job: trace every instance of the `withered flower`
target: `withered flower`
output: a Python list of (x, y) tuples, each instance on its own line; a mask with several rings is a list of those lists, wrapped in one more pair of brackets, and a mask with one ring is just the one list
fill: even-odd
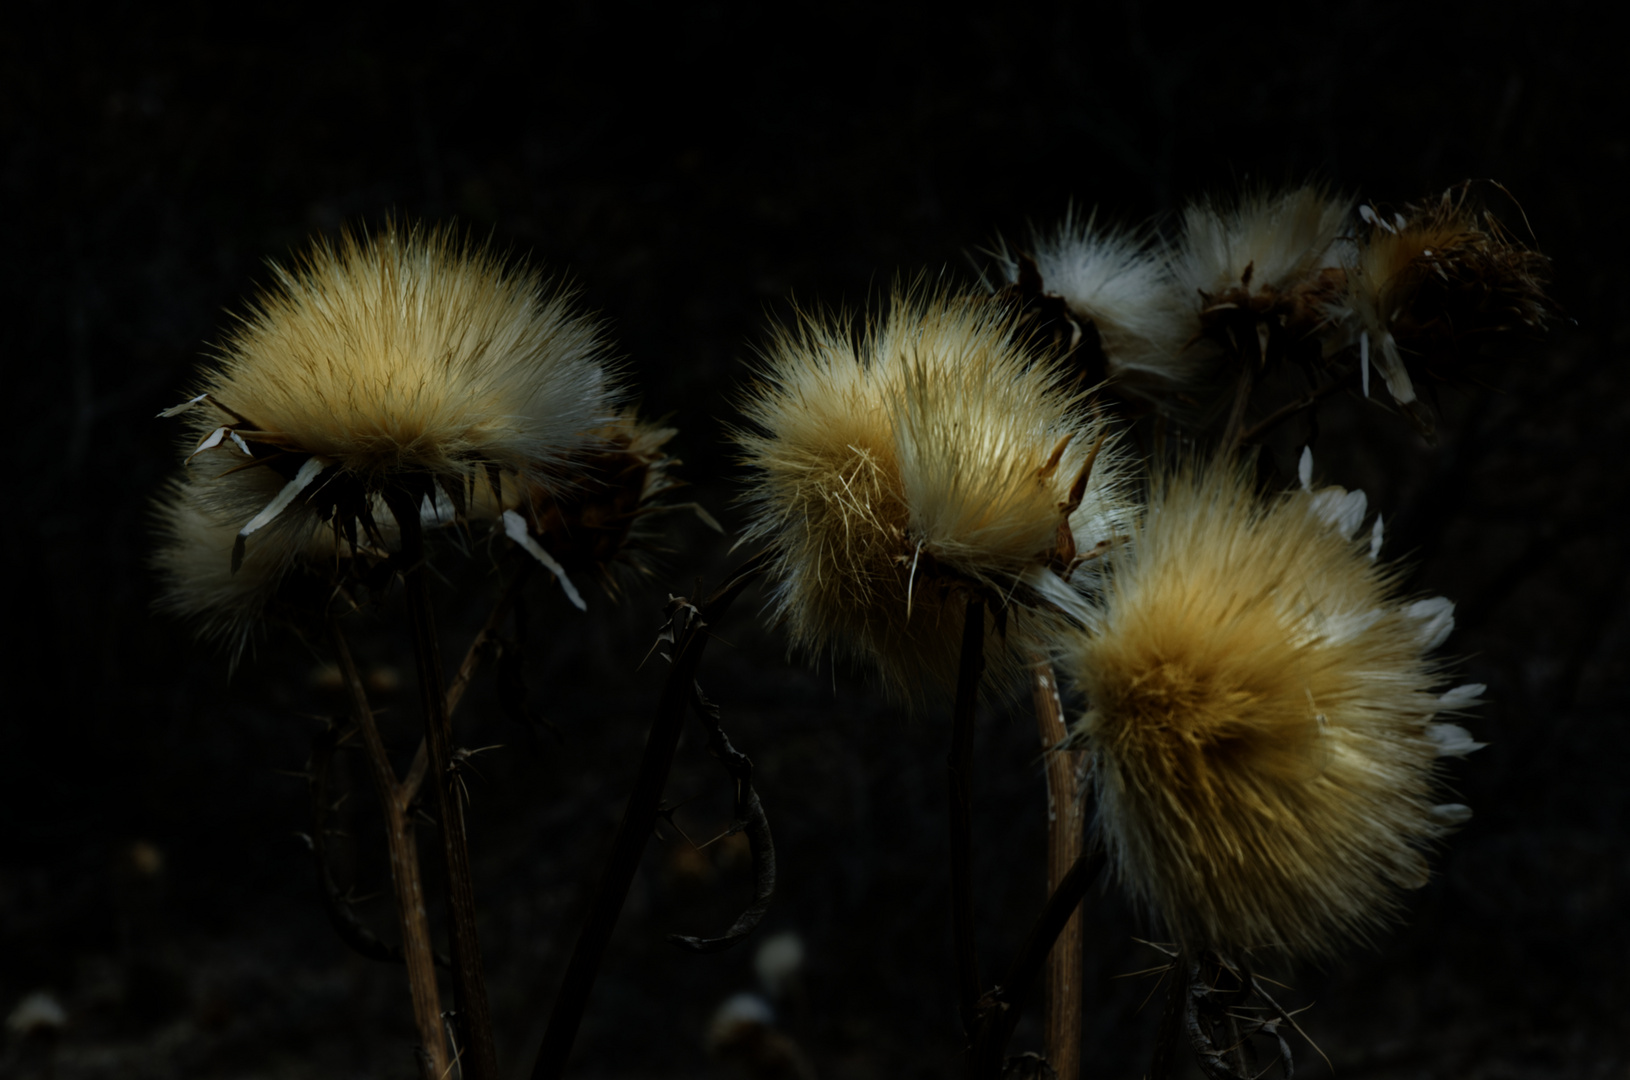
[(1000, 682), (1016, 673), (1023, 647), (1079, 607), (1095, 556), (1119, 530), (1128, 513), (1121, 458), (1108, 427), (1085, 412), (1055, 363), (1032, 363), (1014, 337), (1012, 319), (998, 307), (978, 300), (907, 294), (894, 297), (888, 314), (855, 338), (843, 320), (811, 316), (773, 341), (760, 383), (744, 406), (754, 429), (736, 434), (753, 475), (747, 499), (753, 517), (743, 543), (765, 543), (773, 555), (774, 610), (787, 623), (795, 647), (832, 651), (878, 665), (891, 692), (912, 702), (954, 685), (965, 600), (983, 596), (995, 633), (987, 634), (987, 667)]
[(532, 271), (516, 268), (444, 231), (388, 226), (370, 238), (345, 235), (337, 246), (319, 241), (291, 270), (273, 264), (276, 286), (262, 295), (222, 345), (190, 401), (165, 413), (189, 415), (193, 470), (262, 470), (279, 478), (272, 498), (240, 520), (230, 560), (234, 569), (243, 561), (250, 537), (287, 514), (327, 522), (339, 543), (354, 548), (383, 543), (378, 511), (382, 504), (399, 525), (414, 527), (441, 502), (459, 513), (486, 488), (501, 493), (505, 484), (558, 482), (592, 430), (613, 414), (602, 348), (594, 323), (572, 312), (567, 298)]
[(1102, 610), (1086, 629), (1067, 636), (1060, 663), (1086, 695), (1087, 709), (1067, 743), (1089, 751), (1099, 800), (1098, 824), (1121, 880), (1187, 948), (1225, 951), (1277, 945), (1298, 956), (1325, 956), (1349, 939), (1368, 934), (1399, 909), (1398, 892), (1426, 882), (1425, 848), (1471, 814), (1463, 805), (1440, 802), (1434, 762), (1478, 748), (1463, 728), (1440, 721), (1474, 704), (1480, 685), (1443, 691), (1441, 666), (1427, 657), (1453, 629), (1453, 605), (1441, 598), (1410, 601), (1400, 594), (1400, 570), (1376, 561), (1381, 531), (1355, 538), (1364, 514), (1362, 493), (1305, 488), (1265, 502), (1235, 467), (1213, 466), (1161, 478), (1129, 544), (1116, 549)]
[(1345, 268), (1344, 288), (1327, 302), (1328, 315), (1345, 345), (1358, 346), (1365, 394), (1369, 392), (1369, 365), (1379, 369), (1391, 397), (1406, 408), (1418, 398), (1411, 370), (1439, 381), (1457, 381), (1471, 376), (1476, 365), (1501, 349), (1532, 340), (1558, 313), (1545, 292), (1550, 260), (1515, 241), (1492, 214), (1471, 204), (1468, 183), (1446, 191), (1437, 201), (1409, 206), (1389, 216), (1369, 206), (1359, 207), (1363, 226)]

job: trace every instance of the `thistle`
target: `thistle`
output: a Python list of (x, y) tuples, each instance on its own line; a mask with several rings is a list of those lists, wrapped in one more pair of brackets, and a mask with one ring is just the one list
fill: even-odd
[(1365, 394), (1369, 391), (1369, 366), (1374, 363), (1394, 401), (1408, 408), (1418, 396), (1411, 368), (1438, 381), (1462, 379), (1503, 342), (1533, 339), (1557, 313), (1544, 291), (1550, 263), (1544, 255), (1516, 243), (1493, 215), (1468, 204), (1469, 183), (1446, 191), (1435, 203), (1414, 204), (1388, 218), (1369, 206), (1359, 207), (1364, 226), (1346, 266), (1344, 287), (1327, 302), (1328, 315), (1346, 343), (1358, 345)]
[(1313, 336), (1324, 322), (1323, 299), (1339, 287), (1342, 237), (1352, 203), (1317, 187), (1307, 186), (1280, 194), (1246, 193), (1233, 202), (1198, 201), (1184, 211), (1182, 241), (1168, 258), (1172, 284), (1186, 312), (1191, 342), (1206, 341), (1212, 350), (1263, 363), (1283, 355), (1318, 358), (1321, 350)]
[(679, 510), (691, 510), (708, 526), (719, 532), (722, 528), (699, 504), (667, 502), (669, 494), (685, 485), (672, 471), (680, 463), (662, 450), (678, 429), (644, 422), (631, 410), (592, 432), (593, 447), (574, 462), (574, 486), (532, 483), (524, 485), (511, 505), (502, 508), (506, 533), (558, 576), (572, 601), (582, 608), (582, 599), (566, 575), (588, 570), (600, 577), (609, 592), (616, 593), (622, 575), (650, 573), (649, 557), (658, 549), (659, 533), (648, 524), (653, 515)]
[[(466, 1075), (484, 1079), (496, 1075), (451, 714), (457, 696), (447, 689), (427, 582), (425, 527), (504, 514), (505, 502), (527, 492), (568, 489), (572, 462), (599, 444), (590, 433), (612, 417), (611, 395), (597, 329), (535, 273), (512, 267), (445, 231), (387, 226), (375, 236), (316, 245), (291, 270), (272, 264), (275, 281), (229, 335), (190, 400), (162, 415), (189, 414), (189, 472), (160, 503), (161, 567), (170, 581), (166, 603), (240, 645), (248, 629), (299, 580), (318, 583), (305, 613), (325, 618), (352, 700), (352, 724), (364, 737), (385, 822), (411, 995), (423, 1050), (421, 1072), (438, 1078), (450, 1067), (408, 809), (423, 777), (431, 777), (446, 869), (456, 1020), (452, 1038)], [(382, 584), (401, 574), (425, 718), (425, 765), (399, 779), (375, 721), (332, 600), (375, 568)], [(503, 613), (520, 579), (517, 575), (493, 614)]]
[(611, 412), (603, 350), (593, 323), (571, 312), (568, 300), (533, 272), (510, 267), (486, 251), (460, 242), (452, 231), (388, 226), (366, 240), (347, 233), (336, 246), (321, 241), (290, 269), (272, 264), (276, 287), (262, 294), (223, 344), (190, 400), (164, 414), (188, 412), (194, 469), (265, 470), (279, 479), (273, 497), (241, 520), (232, 551), (233, 569), (243, 562), (249, 537), (287, 514), (328, 523), (344, 545), (383, 544), (377, 510), (384, 503), (401, 526), (416, 521), (442, 498), (460, 514), (484, 481), (500, 493), (505, 482), (558, 483), (569, 462), (588, 442), (584, 433), (607, 421)]
[[(1116, 534), (1127, 515), (1120, 458), (1108, 428), (1085, 412), (1055, 363), (1032, 363), (1014, 338), (1011, 318), (992, 305), (935, 296), (896, 295), (886, 318), (868, 325), (857, 341), (841, 321), (811, 316), (773, 341), (759, 385), (743, 408), (756, 430), (736, 433), (753, 476), (747, 498), (753, 516), (743, 543), (763, 542), (772, 552), (775, 612), (788, 624), (795, 647), (852, 656), (879, 667), (891, 692), (908, 701), (954, 684), (965, 600), (984, 596), (993, 619), (1015, 612), (1005, 626), (1010, 646), (1061, 621), (1060, 611), (1077, 609), (1094, 573), (1090, 561)], [(990, 634), (986, 662), (1002, 677), (1016, 673), (1015, 651)]]
[(1355, 537), (1364, 516), (1363, 493), (1310, 489), (1311, 459), (1303, 455), (1304, 489), (1264, 502), (1233, 466), (1189, 469), (1158, 481), (1147, 513), (1113, 557), (1113, 582), (1090, 628), (1070, 636), (1059, 659), (1087, 697), (1088, 711), (1073, 725), (1070, 745), (1090, 750), (1099, 801), (1098, 825), (1121, 879), (1188, 949), (1234, 950), (1275, 944), (1298, 956), (1327, 956), (1348, 938), (1363, 937), (1398, 910), (1398, 891), (1425, 884), (1428, 869), (1422, 851), (1470, 814), (1464, 806), (1438, 802), (1435, 761), (1478, 748), (1463, 728), (1440, 720), (1473, 704), (1480, 685), (1442, 691), (1440, 667), (1426, 657), (1453, 628), (1452, 605), (1442, 598), (1409, 601), (1400, 596), (1400, 570), (1377, 562), (1379, 521), (1369, 537)]
[[(234, 570), (231, 556), (243, 522), (276, 497), (285, 482), (269, 469), (257, 469), (220, 476), (184, 476), (170, 481), (155, 507), (154, 516), (160, 543), (152, 561), (164, 584), (159, 606), (193, 623), (200, 637), (221, 641), (236, 662), (254, 629), (275, 613), (321, 614), (333, 592), (332, 583), (342, 567), (358, 554), (341, 543), (314, 516), (290, 513), (265, 533)], [(316, 589), (303, 588), (309, 580)]]
[(1055, 232), (1034, 235), (1027, 253), (999, 252), (999, 269), (1006, 282), (1025, 296), (1031, 294), (1061, 302), (1072, 325), (1069, 346), (1084, 348), (1087, 370), (1101, 372), (1137, 395), (1157, 396), (1198, 377), (1198, 356), (1184, 350), (1188, 337), (1179, 319), (1163, 260), (1150, 246), (1147, 230), (1099, 226), (1095, 212), (1081, 223), (1071, 211)]

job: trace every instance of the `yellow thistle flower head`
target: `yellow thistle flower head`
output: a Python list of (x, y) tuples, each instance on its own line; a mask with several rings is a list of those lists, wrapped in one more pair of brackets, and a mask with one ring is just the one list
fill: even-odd
[(1070, 635), (1058, 659), (1088, 700), (1066, 744), (1090, 750), (1099, 802), (1098, 825), (1122, 882), (1188, 947), (1226, 950), (1278, 945), (1296, 956), (1326, 956), (1347, 938), (1364, 936), (1398, 909), (1397, 891), (1425, 884), (1424, 848), (1470, 815), (1466, 807), (1436, 801), (1435, 760), (1478, 748), (1461, 727), (1435, 719), (1472, 705), (1482, 686), (1463, 686), (1443, 694), (1438, 666), (1426, 657), (1453, 628), (1452, 605), (1441, 598), (1410, 602), (1399, 596), (1399, 570), (1377, 562), (1381, 528), (1355, 539), (1364, 515), (1363, 493), (1306, 487), (1312, 461), (1304, 454), (1304, 489), (1264, 502), (1235, 467), (1191, 468), (1157, 482), (1145, 515), (1115, 555), (1101, 610), (1087, 630)]
[(359, 533), (378, 538), (374, 507), (383, 499), (398, 519), (438, 499), (437, 488), (460, 511), (481, 480), (500, 486), (504, 477), (537, 482), (558, 472), (612, 413), (603, 349), (594, 323), (572, 312), (568, 299), (534, 272), (514, 267), (446, 230), (387, 226), (368, 239), (346, 234), (337, 246), (320, 241), (290, 269), (272, 264), (276, 285), (262, 295), (223, 344), (191, 401), (166, 413), (189, 412), (194, 470), (265, 469), (283, 480), (273, 499), (241, 522), (232, 562), (243, 559), (245, 540), (295, 505), (312, 508), (353, 546)]
[(743, 410), (756, 429), (736, 435), (754, 475), (747, 498), (753, 516), (743, 543), (765, 543), (774, 556), (775, 609), (789, 626), (794, 646), (858, 657), (879, 667), (891, 692), (912, 702), (954, 685), (966, 598), (982, 595), (997, 627), (1008, 610), (1024, 610), (1005, 624), (1007, 643), (988, 633), (987, 666), (998, 679), (1015, 670), (1015, 634), (1027, 639), (1075, 606), (1093, 571), (1090, 559), (1115, 535), (1130, 512), (1123, 493), (1123, 462), (1107, 427), (1085, 413), (1080, 395), (1065, 388), (1057, 366), (1028, 359), (1001, 308), (971, 299), (906, 294), (894, 296), (888, 315), (856, 337), (842, 319), (811, 317), (773, 341), (760, 383)]

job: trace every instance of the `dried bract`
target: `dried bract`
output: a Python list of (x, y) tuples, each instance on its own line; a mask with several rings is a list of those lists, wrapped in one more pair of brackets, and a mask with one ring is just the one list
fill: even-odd
[(715, 530), (721, 529), (698, 503), (671, 503), (669, 495), (685, 485), (672, 471), (680, 463), (662, 450), (678, 430), (644, 422), (632, 410), (592, 432), (593, 446), (574, 461), (575, 486), (565, 489), (553, 484), (526, 485), (513, 510), (525, 523), (528, 535), (567, 573), (594, 572), (612, 593), (618, 589), (618, 570), (648, 573), (648, 557), (660, 548), (661, 531), (651, 524), (658, 515), (675, 511), (690, 511)]
[(1326, 321), (1325, 305), (1340, 287), (1344, 229), (1352, 202), (1312, 185), (1286, 192), (1244, 194), (1234, 202), (1198, 201), (1184, 209), (1182, 240), (1170, 257), (1169, 273), (1181, 307), (1181, 324), (1190, 364), (1234, 362), (1261, 365), (1282, 358), (1303, 362), (1318, 360), (1323, 350), (1317, 335)]

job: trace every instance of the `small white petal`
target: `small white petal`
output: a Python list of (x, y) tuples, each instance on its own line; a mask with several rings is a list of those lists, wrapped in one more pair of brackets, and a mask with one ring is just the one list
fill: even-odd
[[(1385, 230), (1396, 235), (1397, 229), (1382, 218), (1369, 205), (1361, 205), (1358, 210), (1361, 219), (1370, 224)], [(1399, 215), (1397, 219), (1401, 227), (1403, 219)]]
[(563, 567), (543, 548), (531, 536), (525, 519), (514, 510), (506, 510), (503, 514), (506, 535), (530, 554), (555, 576), (569, 601), (580, 610), (586, 611), (586, 604), (578, 591), (568, 578)]
[(1369, 557), (1371, 562), (1376, 561), (1383, 543), (1383, 516), (1379, 514), (1373, 524)]
[(254, 456), (248, 445), (236, 431), (229, 431), (229, 436), (232, 440), (246, 456)]
[(242, 528), (236, 536), (231, 554), (230, 570), (235, 574), (241, 566), (245, 554), (247, 537), (272, 521), (293, 502), (296, 497), (317, 478), (322, 471), (333, 464), (331, 460), (318, 455), (314, 455), (305, 461), (295, 475), (263, 509)]
[(1304, 491), (1311, 491), (1311, 484), (1313, 461), (1310, 447), (1305, 445), (1298, 463), (1298, 474), (1301, 486)]
[(1399, 404), (1408, 404), (1416, 399), (1416, 392), (1397, 348), (1395, 340), (1389, 331), (1382, 335), (1379, 343), (1381, 347), (1380, 356), (1377, 361), (1377, 368), (1381, 371), (1389, 392)]
[(1348, 492), (1338, 487), (1323, 490), (1313, 497), (1313, 511), (1315, 515), (1331, 524), (1344, 538), (1352, 538), (1360, 528), (1367, 509), (1367, 497), (1362, 490)]
[(1441, 804), (1433, 807), (1431, 812), (1434, 819), (1445, 826), (1456, 826), (1461, 825), (1470, 820), (1473, 815), (1471, 808), (1463, 804)]
[(1488, 744), (1474, 741), (1467, 730), (1455, 724), (1443, 723), (1430, 723), (1426, 729), (1426, 735), (1436, 744), (1436, 754), (1440, 757), (1462, 757), (1486, 746)]
[(240, 530), (239, 537), (247, 537), (272, 521), (307, 487), (315, 480), (320, 473), (332, 463), (329, 459), (314, 454), (301, 465), (296, 474), (263, 509)]
[[(189, 465), (193, 458), (221, 444), (231, 429), (225, 426), (216, 429), (203, 439), (184, 463)], [(236, 433), (232, 433), (234, 438), (237, 438)]]
[(1440, 709), (1447, 711), (1463, 709), (1473, 704), (1487, 689), (1486, 684), (1463, 684), (1448, 691), (1441, 695), (1438, 702)]
[(1420, 620), (1423, 624), (1419, 631), (1419, 640), (1426, 651), (1442, 645), (1454, 628), (1454, 603), (1443, 596), (1411, 603), (1404, 610), (1405, 615)]
[(186, 411), (199, 402), (205, 400), (208, 396), (207, 391), (183, 403), (166, 409), (157, 414), (158, 419), (172, 417)]

